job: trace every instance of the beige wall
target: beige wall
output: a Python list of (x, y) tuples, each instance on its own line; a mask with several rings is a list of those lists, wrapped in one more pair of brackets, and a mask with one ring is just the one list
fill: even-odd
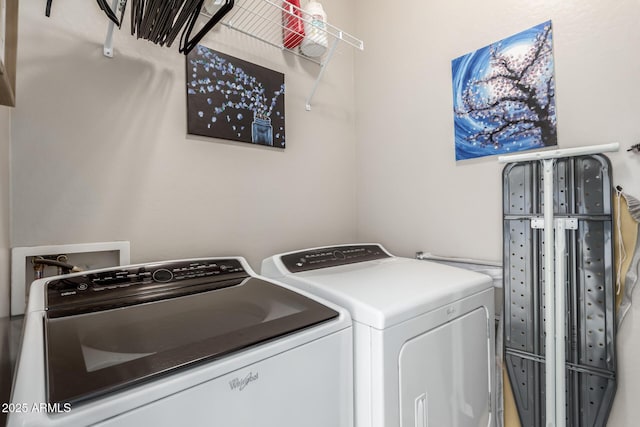
[[(625, 149), (640, 139), (638, 125), (640, 87), (636, 84), (640, 65), (640, 59), (630, 53), (640, 44), (640, 3), (636, 0), (624, 0), (613, 4), (597, 1), (536, 1), (525, 3), (500, 0), (478, 3), (456, 0), (445, 2), (409, 0), (396, 9), (379, 0), (358, 0), (357, 34), (365, 40), (365, 51), (356, 57), (356, 93), (358, 141), (358, 236), (364, 240), (382, 241), (394, 252), (409, 256), (420, 250), (443, 254), (498, 260), (501, 256), (501, 166), (494, 157), (456, 162), (454, 152), (451, 70), (452, 59), (547, 20), (553, 20), (559, 143), (561, 148), (617, 142)], [(640, 156), (623, 151), (611, 155), (617, 184), (640, 196)]]
[(10, 276), (9, 272), (10, 264), (9, 260), (10, 236), (10, 209), (9, 205), (10, 201), (10, 127), (11, 109), (0, 105), (0, 317), (9, 315), (9, 280)]
[[(54, 2), (51, 18), (46, 18), (40, 2), (22, 2), (20, 16), (18, 83), (19, 102), (13, 117), (13, 246), (118, 240), (130, 240), (133, 262), (196, 256), (243, 254), (257, 270), (261, 259), (276, 252), (307, 246), (352, 241), (355, 237), (355, 149), (353, 49), (342, 49), (329, 65), (308, 113), (304, 108), (319, 66), (224, 28), (215, 30), (202, 42), (209, 47), (284, 73), (286, 84), (286, 151), (186, 135), (185, 86), (185, 59), (175, 48), (162, 48), (131, 36), (127, 26), (115, 34), (115, 58), (107, 59), (101, 53), (108, 20), (93, 2)], [(336, 25), (353, 27), (354, 11), (351, 2), (325, 1), (326, 12)]]
[[(494, 157), (456, 163), (454, 153), (451, 69), (452, 59), (550, 19), (553, 21), (559, 144), (561, 148), (620, 141), (623, 151), (609, 155), (614, 168), (614, 183), (640, 198), (640, 155), (627, 153), (625, 149), (639, 141), (640, 93), (640, 57), (634, 54), (640, 45), (640, 1), (624, 0), (615, 3), (589, 0), (513, 2), (505, 0), (478, 2), (455, 0), (444, 2), (409, 0), (396, 7), (379, 0), (357, 0), (357, 34), (365, 40), (365, 52), (355, 58), (358, 155), (358, 236), (360, 240), (380, 241), (396, 254), (411, 256), (418, 250), (444, 255), (499, 260), (502, 255), (501, 202), (501, 166)], [(640, 316), (637, 305), (619, 332), (619, 365), (621, 370), (618, 392), (609, 426), (636, 425), (639, 412), (635, 397), (640, 395)]]

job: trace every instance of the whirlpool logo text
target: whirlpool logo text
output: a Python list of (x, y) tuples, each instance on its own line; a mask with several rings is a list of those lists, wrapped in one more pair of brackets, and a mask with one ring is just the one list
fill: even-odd
[(250, 372), (243, 378), (239, 378), (237, 377), (229, 381), (230, 390), (234, 390), (241, 391), (248, 385), (252, 382), (259, 379), (259, 374), (257, 373)]

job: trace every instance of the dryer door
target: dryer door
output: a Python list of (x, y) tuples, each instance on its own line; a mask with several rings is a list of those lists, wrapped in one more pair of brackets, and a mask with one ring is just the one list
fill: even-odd
[(484, 308), (477, 309), (440, 326), (406, 342), (399, 355), (401, 427), (449, 426), (464, 427), (485, 427), (493, 424), (490, 403), (491, 368), (489, 355), (492, 350), (490, 346), (489, 318)]

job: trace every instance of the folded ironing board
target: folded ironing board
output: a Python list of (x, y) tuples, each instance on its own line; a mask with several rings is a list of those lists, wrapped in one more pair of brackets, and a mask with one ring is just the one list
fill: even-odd
[[(609, 160), (603, 154), (557, 159), (555, 164), (554, 217), (576, 218), (578, 229), (565, 231), (567, 244), (565, 289), (566, 311), (565, 347), (566, 351), (566, 425), (578, 427), (605, 426), (616, 390), (615, 323), (615, 299), (612, 236), (611, 181)], [(544, 239), (543, 230), (532, 228), (532, 223), (542, 216), (543, 208), (542, 164), (538, 161), (507, 164), (503, 172), (504, 254), (504, 325), (505, 361), (522, 427), (541, 427), (545, 425), (545, 386)]]

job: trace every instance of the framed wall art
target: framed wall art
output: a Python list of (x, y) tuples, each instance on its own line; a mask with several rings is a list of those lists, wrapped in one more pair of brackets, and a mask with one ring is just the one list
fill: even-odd
[(547, 21), (522, 32), (452, 60), (455, 149), (456, 161), (497, 154), (502, 154), (557, 145), (554, 65), (551, 21)]
[(213, 50), (199, 44), (186, 56), (187, 72), (187, 132), (191, 134), (281, 148), (285, 149), (285, 91), (284, 74)]

